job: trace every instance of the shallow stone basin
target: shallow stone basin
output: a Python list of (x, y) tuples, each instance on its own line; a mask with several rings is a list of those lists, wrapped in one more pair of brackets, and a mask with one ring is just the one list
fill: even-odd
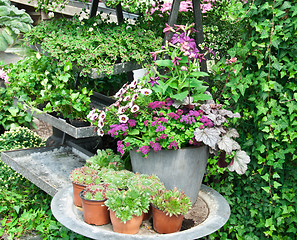
[(111, 239), (165, 239), (184, 240), (197, 239), (208, 235), (216, 231), (226, 223), (230, 215), (230, 207), (226, 200), (216, 191), (204, 185), (201, 186), (201, 190), (196, 203), (193, 207), (192, 214), (191, 212), (184, 218), (192, 218), (194, 221), (194, 226), (188, 229), (176, 233), (166, 234), (158, 234), (152, 229), (152, 225), (150, 221), (144, 221), (138, 234), (132, 235), (122, 234), (113, 232), (111, 224), (100, 226), (90, 225), (84, 222), (82, 209), (74, 206), (72, 194), (73, 194), (71, 185), (59, 190), (52, 200), (51, 205), (51, 209), (53, 214), (58, 221), (66, 227), (77, 233), (93, 239), (102, 239), (106, 240)]

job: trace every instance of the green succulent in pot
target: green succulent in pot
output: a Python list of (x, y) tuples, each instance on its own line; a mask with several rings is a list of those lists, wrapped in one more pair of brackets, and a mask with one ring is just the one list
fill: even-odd
[(178, 191), (175, 187), (174, 189), (168, 190), (159, 190), (154, 194), (152, 198), (152, 202), (153, 206), (166, 213), (166, 215), (170, 216), (170, 217), (174, 215), (176, 216), (181, 215), (185, 215), (191, 208), (191, 202), (184, 192), (180, 191)]
[(111, 189), (109, 184), (102, 183), (100, 184), (96, 184), (92, 183), (88, 185), (87, 185), (85, 189), (81, 192), (81, 196), (85, 199), (88, 200), (103, 201), (107, 199), (106, 194), (107, 191)]
[(150, 202), (149, 197), (141, 191), (135, 188), (126, 190), (116, 190), (108, 191), (107, 194), (107, 198), (108, 198), (105, 203), (105, 204), (111, 211), (115, 212), (115, 216), (125, 223), (130, 220), (131, 220), (133, 216), (141, 216), (143, 213), (148, 211)]
[(87, 185), (93, 183), (99, 184), (101, 181), (100, 177), (98, 175), (98, 171), (95, 170), (90, 168), (90, 167), (85, 166), (83, 167), (74, 169), (70, 174), (70, 180), (74, 183), (82, 185)]
[(119, 189), (128, 189), (128, 183), (130, 179), (134, 177), (135, 174), (133, 172), (126, 170), (116, 171), (104, 169), (99, 173), (99, 177), (100, 176), (102, 181), (104, 181), (104, 182), (115, 186)]

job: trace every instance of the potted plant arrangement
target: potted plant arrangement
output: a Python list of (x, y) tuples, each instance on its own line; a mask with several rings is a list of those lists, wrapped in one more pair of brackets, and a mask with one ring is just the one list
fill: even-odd
[(72, 183), (73, 187), (73, 191), (74, 205), (78, 207), (82, 207), (82, 203), (79, 194), (87, 185), (93, 183), (97, 184), (101, 183), (101, 180), (99, 176), (97, 171), (88, 167), (84, 166), (83, 167), (74, 169), (70, 174), (70, 179)]
[(149, 197), (145, 194), (137, 189), (131, 188), (127, 190), (112, 190), (107, 192), (107, 201), (106, 199), (105, 204), (110, 211), (110, 216), (112, 225), (115, 232), (129, 234), (134, 234), (138, 233), (141, 224), (143, 219), (143, 213), (148, 211), (149, 206), (150, 202)]
[(109, 169), (102, 169), (98, 174), (103, 182), (110, 184), (116, 187), (117, 189), (122, 190), (127, 190), (128, 188), (128, 183), (130, 180), (130, 179), (135, 177), (135, 175), (133, 172), (126, 170), (117, 171)]
[[(133, 171), (148, 174), (156, 174), (169, 190), (175, 187), (183, 190), (191, 199), (193, 203), (196, 201), (205, 170), (208, 157), (208, 149), (216, 153), (220, 151), (222, 160), (226, 154), (231, 156), (227, 165), (230, 170), (242, 174), (246, 171), (250, 158), (241, 148), (234, 138), (240, 137), (238, 133), (232, 126), (230, 119), (240, 117), (240, 114), (224, 109), (223, 105), (215, 103), (207, 89), (202, 78), (208, 74), (199, 71), (199, 63), (208, 52), (213, 53), (210, 49), (205, 48), (206, 52), (202, 54), (198, 49), (194, 40), (190, 34), (194, 32), (193, 25), (185, 26), (179, 25), (174, 28), (167, 25), (163, 32), (173, 34), (172, 38), (159, 50), (151, 53), (154, 61), (147, 74), (142, 80), (135, 80), (129, 84), (125, 84), (114, 96), (117, 101), (104, 110), (94, 110), (89, 118), (93, 124), (97, 126), (97, 131), (100, 136), (106, 133), (117, 139), (117, 150), (123, 155), (125, 151), (130, 151), (132, 166)], [(191, 178), (183, 178), (187, 175)], [(170, 165), (173, 169), (168, 169)]]
[(176, 188), (172, 190), (160, 190), (155, 193), (152, 198), (153, 214), (153, 227), (156, 232), (161, 233), (171, 233), (179, 231), (181, 227), (184, 215), (188, 212), (191, 207), (191, 201), (184, 193), (179, 191)]
[(104, 203), (106, 199), (106, 191), (111, 187), (107, 184), (102, 183), (100, 184), (91, 184), (87, 185), (85, 189), (81, 191), (79, 195), (82, 201), (82, 205), (84, 218), (84, 221), (89, 224), (100, 225), (104, 225), (109, 223), (110, 221), (109, 213), (107, 208)]

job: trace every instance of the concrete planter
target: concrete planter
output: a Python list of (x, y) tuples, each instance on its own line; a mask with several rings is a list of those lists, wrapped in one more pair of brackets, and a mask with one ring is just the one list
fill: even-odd
[(185, 192), (187, 196), (189, 196), (193, 204), (194, 204), (199, 193), (203, 177), (205, 172), (208, 156), (208, 149), (207, 145), (202, 147), (192, 147), (176, 150), (163, 150), (156, 152), (150, 152), (147, 158), (142, 157), (142, 153), (137, 153), (136, 150), (130, 151), (131, 162), (133, 171), (145, 174), (155, 174), (163, 181), (167, 189), (171, 189), (175, 187)]

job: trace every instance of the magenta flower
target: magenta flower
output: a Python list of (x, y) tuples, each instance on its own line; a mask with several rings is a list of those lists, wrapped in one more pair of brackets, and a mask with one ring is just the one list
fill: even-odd
[(142, 146), (144, 147), (140, 147), (139, 150), (139, 151), (145, 155), (150, 151), (150, 147), (148, 146)]
[(136, 121), (133, 119), (129, 119), (128, 122), (129, 127), (134, 127), (136, 125)]
[[(167, 33), (171, 32), (175, 32), (173, 28), (174, 27), (169, 26), (166, 22), (165, 24), (167, 26), (163, 29), (163, 33), (169, 34)], [(170, 7), (169, 11), (171, 9), (171, 5)]]
[(161, 132), (165, 130), (167, 128), (163, 127), (165, 126), (159, 125), (156, 130), (156, 132)]
[(173, 65), (173, 68), (175, 65), (179, 65), (179, 61), (182, 59), (179, 57), (175, 56), (172, 61)]
[(152, 77), (149, 78), (151, 79), (147, 82), (151, 84), (151, 89), (154, 85), (154, 84), (158, 85), (160, 84), (156, 81), (160, 79), (158, 76), (154, 78)]

